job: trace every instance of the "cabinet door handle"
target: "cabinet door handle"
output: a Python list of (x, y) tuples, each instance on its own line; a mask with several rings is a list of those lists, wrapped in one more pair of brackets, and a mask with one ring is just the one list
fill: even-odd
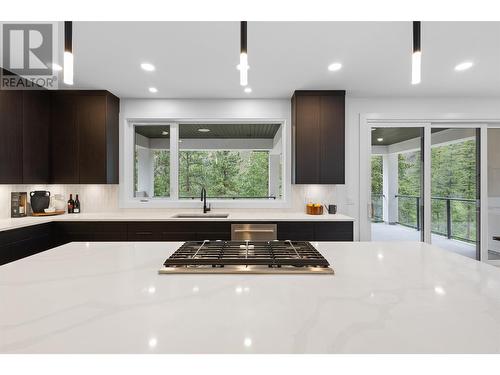
[(142, 232), (137, 232), (134, 234), (139, 235), (152, 235), (153, 233), (149, 231), (144, 231)]

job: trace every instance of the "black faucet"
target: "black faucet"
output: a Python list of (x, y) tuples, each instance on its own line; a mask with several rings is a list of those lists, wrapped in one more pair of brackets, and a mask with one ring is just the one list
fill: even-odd
[(210, 203), (207, 207), (206, 198), (206, 194), (207, 196), (206, 190), (203, 186), (201, 192), (201, 201), (203, 201), (203, 213), (206, 213), (211, 210), (211, 208)]

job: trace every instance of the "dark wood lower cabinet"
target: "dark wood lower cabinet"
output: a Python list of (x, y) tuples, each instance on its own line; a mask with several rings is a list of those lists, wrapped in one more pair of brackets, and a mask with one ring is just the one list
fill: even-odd
[(310, 222), (277, 222), (277, 236), (278, 240), (306, 241), (315, 241), (314, 223)]
[(353, 241), (353, 222), (327, 221), (329, 222), (277, 222), (278, 231), (277, 236), (279, 240), (310, 241)]
[[(55, 222), (36, 225), (0, 232), (0, 264), (4, 264), (71, 242), (154, 241), (178, 241), (231, 240), (231, 224), (237, 222), (210, 222), (206, 221), (178, 222), (169, 221), (161, 222), (127, 222), (123, 221), (113, 222), (106, 221), (102, 222), (68, 222)], [(310, 241), (353, 241), (353, 222), (329, 222), (274, 222), (277, 226), (277, 240)]]
[(0, 264), (4, 264), (19, 259), (47, 250), (54, 247), (53, 238), (53, 228), (52, 223), (47, 223), (6, 231), (0, 232)]
[(70, 242), (85, 242), (98, 241), (102, 242), (123, 241), (127, 241), (127, 222), (53, 222), (55, 242), (59, 245)]
[(196, 225), (195, 239), (199, 241), (208, 240), (231, 240), (231, 222), (207, 222), (209, 223), (202, 222), (198, 222), (194, 224)]
[(318, 222), (314, 224), (315, 232), (314, 241), (354, 241), (353, 232), (353, 222)]
[(229, 240), (230, 236), (231, 222), (205, 222), (129, 222), (127, 225), (127, 235), (128, 241), (186, 241), (209, 240)]
[(127, 241), (161, 241), (162, 239), (163, 223), (155, 222), (131, 222), (127, 224)]

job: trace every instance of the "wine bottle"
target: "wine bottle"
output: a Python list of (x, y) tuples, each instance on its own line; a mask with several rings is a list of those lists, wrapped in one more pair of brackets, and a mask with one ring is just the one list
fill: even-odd
[(80, 207), (80, 203), (79, 198), (77, 193), (76, 196), (74, 203), (74, 209), (73, 211), (76, 215), (76, 213), (80, 213), (81, 212)]
[(70, 214), (74, 212), (74, 201), (72, 197), (72, 194), (70, 194), (70, 197), (68, 201), (68, 214)]

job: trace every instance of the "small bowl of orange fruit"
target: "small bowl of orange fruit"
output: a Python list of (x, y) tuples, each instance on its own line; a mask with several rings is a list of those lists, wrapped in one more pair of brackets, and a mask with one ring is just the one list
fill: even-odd
[(310, 215), (322, 215), (323, 213), (323, 205), (319, 203), (307, 203), (306, 206), (306, 213)]

